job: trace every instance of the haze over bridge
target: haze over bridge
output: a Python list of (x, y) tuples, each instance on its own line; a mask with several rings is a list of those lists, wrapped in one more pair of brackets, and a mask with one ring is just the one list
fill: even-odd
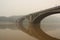
[(44, 32), (41, 30), (40, 25), (41, 20), (50, 15), (60, 13), (60, 6), (58, 6), (56, 7), (50, 8), (45, 10), (33, 13), (34, 14), (27, 15), (23, 17), (19, 20), (19, 27), (18, 28), (31, 35), (32, 36), (33, 36), (41, 40), (60, 40), (60, 39), (54, 38), (48, 35)]

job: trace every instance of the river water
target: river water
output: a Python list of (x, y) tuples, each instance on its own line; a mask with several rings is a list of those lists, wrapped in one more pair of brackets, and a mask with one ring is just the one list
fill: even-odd
[(14, 30), (10, 29), (6, 28), (8, 29), (0, 29), (0, 40), (38, 40), (36, 38), (32, 37), (29, 35), (25, 33), (20, 30)]
[(10, 25), (12, 24), (6, 25), (7, 24), (4, 25), (0, 25), (0, 40), (37, 40), (37, 39), (27, 34), (20, 30), (18, 30), (16, 25)]

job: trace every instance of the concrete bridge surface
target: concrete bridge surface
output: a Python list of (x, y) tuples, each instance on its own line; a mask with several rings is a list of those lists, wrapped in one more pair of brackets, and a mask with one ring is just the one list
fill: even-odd
[(60, 6), (56, 6), (56, 7), (51, 8), (41, 11), (30, 14), (25, 16), (20, 19), (18, 25), (19, 23), (19, 27), (18, 28), (23, 31), (29, 34), (34, 37), (38, 38), (40, 40), (60, 40), (60, 39), (54, 38), (50, 36), (41, 30), (40, 25), (41, 20), (50, 15), (60, 13)]

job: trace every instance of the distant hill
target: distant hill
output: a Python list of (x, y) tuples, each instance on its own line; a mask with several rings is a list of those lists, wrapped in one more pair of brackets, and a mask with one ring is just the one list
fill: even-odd
[(0, 22), (17, 22), (15, 21), (19, 19), (23, 16), (22, 15), (20, 16), (9, 16), (11, 17), (0, 16)]

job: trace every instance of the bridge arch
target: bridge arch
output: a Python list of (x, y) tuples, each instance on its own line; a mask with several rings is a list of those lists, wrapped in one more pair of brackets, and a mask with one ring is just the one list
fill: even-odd
[[(60, 40), (60, 39), (54, 38), (46, 34), (45, 32), (42, 31), (42, 29), (40, 28), (40, 23), (46, 17), (53, 14), (57, 14), (57, 13), (60, 13), (60, 6), (52, 8), (40, 12), (38, 12), (36, 14), (40, 14), (37, 16), (36, 15), (34, 16), (34, 14), (33, 14), (28, 17), (27, 17), (27, 19), (29, 19), (31, 22), (29, 23), (28, 30), (26, 32), (25, 29), (23, 29), (24, 28), (24, 25), (22, 29), (23, 29), (23, 31), (24, 31), (32, 36), (33, 36), (41, 40)], [(30, 16), (33, 16), (33, 18), (31, 19)], [(23, 22), (22, 20), (21, 22)], [(34, 19), (32, 20), (32, 19)], [(36, 16), (36, 17), (35, 16)], [(26, 18), (25, 18), (26, 19)], [(21, 26), (22, 27), (22, 26)]]
[[(34, 27), (35, 30), (38, 35), (39, 33), (39, 37), (37, 37), (43, 40), (45, 39), (48, 40), (60, 40), (60, 39), (54, 38), (48, 35), (44, 32), (42, 30), (40, 27), (40, 24), (43, 19), (48, 16), (54, 14), (60, 13), (60, 6), (58, 7), (52, 8), (42, 12), (40, 12), (40, 15), (36, 17), (33, 21)], [(37, 12), (37, 14), (38, 14), (38, 13)], [(36, 30), (37, 30), (38, 31), (36, 31)]]
[(40, 23), (41, 21), (41, 20), (50, 15), (60, 13), (60, 6), (59, 6), (45, 10), (41, 12), (36, 13), (36, 14), (40, 14), (36, 17), (35, 18), (32, 22), (36, 24), (36, 23)]

